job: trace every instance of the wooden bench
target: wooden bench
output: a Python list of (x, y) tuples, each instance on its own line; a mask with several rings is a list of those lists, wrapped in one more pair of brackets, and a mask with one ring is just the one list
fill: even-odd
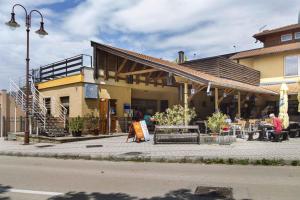
[(289, 137), (294, 138), (298, 136), (300, 136), (299, 133), (300, 133), (300, 129), (296, 128), (298, 129), (290, 129), (289, 133)]
[(180, 125), (167, 126), (161, 125), (157, 125), (155, 126), (154, 135), (154, 144), (163, 143), (191, 143), (191, 142), (195, 143), (200, 144), (200, 135), (199, 126), (195, 125), (188, 126)]
[(276, 142), (280, 142), (286, 140), (288, 140), (289, 134), (289, 132), (284, 130), (282, 131), (278, 134), (279, 133), (275, 134), (275, 137), (273, 141)]

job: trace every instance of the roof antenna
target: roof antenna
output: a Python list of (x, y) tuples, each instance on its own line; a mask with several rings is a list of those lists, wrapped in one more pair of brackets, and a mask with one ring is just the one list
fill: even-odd
[(235, 45), (233, 45), (234, 50), (235, 54), (237, 51), (237, 46)]
[(267, 27), (267, 25), (263, 25), (263, 26), (259, 28), (259, 32), (260, 32)]
[(300, 24), (300, 9), (298, 12), (298, 24)]

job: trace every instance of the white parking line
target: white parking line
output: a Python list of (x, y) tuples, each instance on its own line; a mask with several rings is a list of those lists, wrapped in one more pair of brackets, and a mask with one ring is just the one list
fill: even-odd
[(7, 189), (6, 192), (17, 193), (32, 194), (40, 195), (44, 195), (53, 196), (62, 195), (63, 193), (54, 192), (42, 191), (27, 190), (21, 189)]

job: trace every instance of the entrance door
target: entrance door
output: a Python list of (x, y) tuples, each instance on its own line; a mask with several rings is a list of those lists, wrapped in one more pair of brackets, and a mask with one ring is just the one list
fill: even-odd
[(169, 107), (168, 100), (161, 100), (160, 103), (160, 112), (165, 112), (168, 107)]
[(44, 103), (47, 110), (47, 115), (51, 115), (51, 98), (44, 98)]
[(108, 120), (109, 116), (108, 114), (109, 106), (109, 100), (105, 99), (106, 100), (101, 100), (100, 103), (100, 107), (99, 111), (100, 109), (99, 116), (99, 121), (100, 125), (99, 123), (100, 134), (108, 134), (108, 129), (109, 123), (108, 125), (109, 118)]

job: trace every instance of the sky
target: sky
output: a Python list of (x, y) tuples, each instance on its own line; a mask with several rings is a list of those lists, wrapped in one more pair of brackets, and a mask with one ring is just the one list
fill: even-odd
[(0, 89), (8, 89), (10, 77), (15, 80), (25, 75), (26, 36), (24, 16), (24, 11), (19, 7), (15, 10), (17, 22), (22, 26), (14, 31), (5, 26), (5, 22), (9, 21), (12, 6), (16, 3), (24, 5), (28, 10), (37, 9), (44, 14), (45, 28), (49, 35), (41, 39), (34, 31), (38, 29), (40, 19), (38, 15), (33, 14), (30, 36), (30, 69), (34, 68), (83, 53), (92, 55), (91, 40), (135, 51), (160, 58), (171, 60), (176, 60), (178, 50), (183, 50), (189, 60), (261, 47), (262, 43), (256, 43), (252, 36), (265, 26), (264, 30), (297, 23), (300, 6), (299, 0), (253, 0), (249, 1), (241, 0), (17, 0), (0, 0)]

